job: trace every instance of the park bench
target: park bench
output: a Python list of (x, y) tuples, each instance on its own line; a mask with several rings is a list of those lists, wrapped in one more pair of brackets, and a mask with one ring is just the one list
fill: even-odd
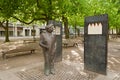
[(112, 40), (117, 39), (117, 35), (116, 34), (112, 34), (111, 36), (110, 34), (110, 39), (114, 39)]
[(112, 38), (113, 40), (119, 38), (120, 38), (120, 35), (114, 34), (110, 35), (109, 35), (111, 40)]
[[(34, 53), (36, 49), (35, 45), (36, 43), (34, 41), (24, 40), (23, 43), (18, 43), (18, 44), (16, 44), (16, 45), (14, 44), (15, 46), (9, 49), (4, 51), (2, 51), (2, 57), (3, 59), (6, 59), (8, 55), (22, 55), (23, 54), (23, 52), (30, 51), (30, 53), (29, 54)], [(24, 53), (25, 54), (25, 53)], [(27, 53), (28, 54), (28, 53)]]
[(62, 41), (63, 47), (67, 47), (65, 48), (70, 47), (78, 46), (78, 41), (75, 39), (63, 39), (63, 43)]
[(67, 48), (68, 47), (72, 47), (80, 45), (78, 44), (83, 44), (84, 40), (83, 37), (76, 37), (78, 38), (73, 38), (65, 39), (65, 37), (62, 41), (62, 46)]

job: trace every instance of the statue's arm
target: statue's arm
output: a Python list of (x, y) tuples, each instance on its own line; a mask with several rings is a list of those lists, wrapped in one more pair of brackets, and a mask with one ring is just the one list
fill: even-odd
[(40, 40), (39, 45), (44, 48), (48, 48), (47, 43), (45, 43), (44, 37), (42, 33), (40, 36)]
[(56, 48), (56, 36), (54, 35), (51, 46), (50, 50), (53, 52)]

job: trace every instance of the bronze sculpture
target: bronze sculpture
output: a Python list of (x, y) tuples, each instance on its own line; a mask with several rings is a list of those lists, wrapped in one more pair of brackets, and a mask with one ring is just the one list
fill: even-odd
[(40, 34), (40, 46), (42, 47), (44, 56), (45, 63), (44, 64), (44, 71), (45, 75), (49, 76), (47, 75), (51, 74), (55, 74), (54, 63), (55, 56), (56, 44), (56, 37), (53, 33), (52, 35), (53, 29), (54, 29), (53, 24), (50, 24), (46, 26), (45, 29), (46, 31)]

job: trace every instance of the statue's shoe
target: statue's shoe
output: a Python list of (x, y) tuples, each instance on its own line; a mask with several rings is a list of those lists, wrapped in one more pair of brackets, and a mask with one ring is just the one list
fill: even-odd
[(55, 75), (55, 69), (53, 67), (50, 71), (51, 74)]
[(50, 74), (50, 70), (45, 70), (44, 74), (47, 76)]

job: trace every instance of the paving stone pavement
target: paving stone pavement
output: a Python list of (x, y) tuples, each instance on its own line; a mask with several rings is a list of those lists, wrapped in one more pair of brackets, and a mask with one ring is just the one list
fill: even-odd
[(37, 51), (36, 54), (27, 55), (23, 56), (14, 57), (6, 59), (7, 60), (0, 61), (0, 80), (120, 80), (120, 67), (119, 69), (120, 63), (120, 54), (118, 54), (120, 50), (120, 44), (118, 43), (110, 43), (109, 45), (109, 49), (108, 56), (109, 54), (108, 61), (108, 66), (107, 75), (103, 75), (88, 71), (85, 71), (84, 69), (83, 58), (83, 48), (81, 44), (80, 47), (76, 48), (69, 48), (63, 49), (63, 58), (62, 62), (56, 63), (55, 64), (56, 73), (55, 75), (45, 76), (44, 73), (44, 68), (43, 63), (44, 65), (44, 60), (40, 51)]
[(1, 80), (120, 80), (120, 73), (117, 73), (113, 71), (108, 70), (108, 74), (106, 75), (101, 75), (93, 72), (87, 71), (86, 72), (83, 68), (83, 64), (78, 63), (80, 62), (77, 63), (76, 61), (76, 63), (68, 61), (69, 60), (64, 60), (64, 61), (57, 63), (55, 63), (56, 74), (54, 75), (45, 76), (44, 73), (44, 68), (43, 64), (44, 64), (43, 62), (39, 63), (30, 64), (26, 66), (19, 67), (12, 69), (4, 71), (2, 71), (0, 72), (0, 76)]
[(35, 63), (20, 67), (14, 68), (8, 70), (2, 71), (0, 72), (0, 76), (1, 80), (120, 80), (120, 73), (108, 70), (108, 74), (105, 76), (106, 75), (101, 75), (93, 72), (85, 71), (83, 68), (84, 64), (83, 66), (83, 63), (77, 62), (72, 61), (74, 62), (72, 62), (68, 60), (63, 60), (62, 62), (56, 63), (55, 64), (56, 74), (54, 75), (46, 76), (44, 75), (44, 71), (43, 71), (44, 69), (43, 62)]
[(119, 72), (113, 80), (120, 80), (120, 74)]
[(95, 73), (92, 73), (94, 72), (88, 73), (88, 72), (83, 70), (82, 66), (84, 65), (82, 64), (77, 63), (66, 61), (64, 59), (64, 61), (57, 63), (55, 63), (56, 74), (54, 75), (45, 76), (44, 74), (43, 67), (44, 69), (43, 64), (44, 64), (43, 62), (39, 63), (30, 64), (25, 66), (14, 68), (9, 70), (3, 71), (0, 72), (0, 76), (1, 80), (94, 80), (94, 78), (95, 78), (99, 75)]
[(75, 67), (75, 66), (70, 65), (60, 62), (62, 63), (57, 63), (55, 68), (56, 70), (56, 74), (54, 75), (45, 76), (44, 73), (44, 71), (42, 70), (44, 70), (42, 66), (37, 67), (30, 69), (29, 69), (25, 71), (21, 71), (14, 73), (22, 80), (92, 80), (98, 75), (94, 73), (86, 74), (84, 71), (84, 74), (81, 74), (81, 70), (80, 70), (76, 68)]

